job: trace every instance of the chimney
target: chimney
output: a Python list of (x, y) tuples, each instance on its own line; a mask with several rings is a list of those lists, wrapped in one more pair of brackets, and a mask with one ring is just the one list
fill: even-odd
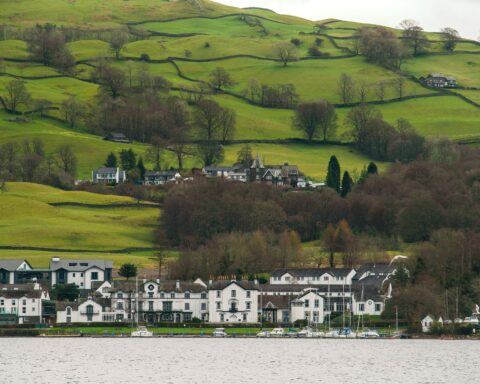
[(60, 258), (58, 257), (52, 257), (51, 261), (54, 262), (60, 262)]
[(257, 287), (259, 284), (259, 283), (258, 279), (256, 279), (255, 278), (254, 283)]
[(158, 277), (156, 280), (157, 285), (158, 284), (160, 284), (160, 280)]
[(178, 279), (176, 282), (176, 289), (180, 289), (180, 282)]
[(209, 279), (211, 280), (208, 280), (208, 284), (210, 287), (213, 283), (213, 280)]
[(143, 284), (144, 284), (148, 281), (146, 279), (143, 279)]

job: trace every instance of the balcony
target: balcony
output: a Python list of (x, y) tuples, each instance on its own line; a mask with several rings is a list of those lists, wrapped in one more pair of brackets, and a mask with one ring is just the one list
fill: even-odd
[(236, 313), (238, 312), (238, 308), (234, 307), (230, 307), (228, 312), (232, 313)]
[(98, 315), (101, 313), (99, 312), (80, 312), (80, 315), (93, 316)]

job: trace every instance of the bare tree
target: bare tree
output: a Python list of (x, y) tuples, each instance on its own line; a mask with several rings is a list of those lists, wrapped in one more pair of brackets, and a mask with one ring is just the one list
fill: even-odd
[(324, 142), (326, 142), (328, 138), (334, 135), (336, 127), (336, 121), (337, 117), (334, 106), (326, 101), (320, 99), (320, 101), (298, 104), (293, 121), (293, 126), (297, 129), (303, 131), (306, 137), (311, 141), (314, 137), (321, 136)]
[(66, 145), (59, 148), (57, 152), (57, 161), (59, 168), (72, 177), (75, 177), (78, 162), (76, 157), (70, 145)]
[(344, 104), (348, 104), (352, 102), (354, 97), (355, 91), (355, 84), (353, 80), (350, 76), (345, 73), (342, 73), (338, 82), (338, 87), (337, 91), (341, 101)]
[(362, 103), (366, 102), (368, 97), (368, 86), (366, 83), (362, 82), (359, 87), (358, 92), (359, 97), (359, 101)]
[(297, 50), (293, 44), (284, 42), (286, 43), (280, 43), (274, 46), (274, 55), (282, 62), (284, 67), (285, 67), (291, 62), (296, 61), (298, 60), (297, 51)]
[(376, 95), (380, 101), (384, 101), (385, 100), (386, 90), (386, 85), (385, 81), (381, 81), (377, 83), (375, 90)]
[(31, 100), (31, 95), (28, 91), (23, 80), (15, 79), (7, 83), (5, 89), (6, 90), (5, 103), (6, 109), (11, 112), (16, 113), (20, 105), (28, 106)]
[(404, 97), (405, 88), (406, 82), (404, 77), (400, 76), (394, 80), (394, 86), (396, 90), (398, 98), (400, 99)]
[(448, 27), (441, 29), (441, 32), (445, 40), (444, 43), (444, 47), (447, 51), (451, 52), (455, 50), (457, 44), (460, 38), (460, 34), (459, 33), (456, 29)]
[(235, 83), (231, 77), (230, 73), (226, 71), (223, 67), (217, 67), (210, 73), (209, 78), (211, 86), (216, 89), (219, 90), (226, 88), (230, 88), (235, 85)]
[(430, 45), (426, 35), (423, 29), (418, 22), (411, 20), (405, 20), (399, 25), (403, 30), (403, 40), (404, 44), (411, 48), (413, 56), (416, 56), (424, 52)]
[(65, 100), (61, 104), (61, 108), (64, 114), (65, 121), (68, 123), (71, 128), (75, 127), (79, 119), (81, 119), (85, 112), (85, 107), (83, 103), (78, 100), (74, 95)]
[(120, 53), (124, 46), (128, 41), (128, 33), (124, 30), (120, 30), (118, 31), (113, 31), (109, 42), (112, 50), (115, 54), (115, 58), (118, 60), (120, 56)]
[(226, 144), (226, 141), (234, 136), (236, 121), (236, 115), (235, 111), (227, 108), (223, 108), (220, 114), (220, 128), (221, 138), (222, 144)]

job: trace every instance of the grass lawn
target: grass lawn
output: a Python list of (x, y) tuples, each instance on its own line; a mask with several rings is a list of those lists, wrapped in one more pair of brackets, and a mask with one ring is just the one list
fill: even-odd
[(0, 58), (19, 59), (29, 59), (30, 54), (27, 50), (27, 42), (20, 40), (0, 40)]
[(4, 72), (10, 75), (22, 77), (37, 77), (52, 76), (59, 75), (59, 72), (54, 69), (55, 68), (45, 66), (40, 64), (32, 63), (25, 63), (5, 62), (4, 65), (5, 69)]
[(456, 92), (479, 104), (480, 104), (480, 90), (457, 90), (454, 92)]
[(475, 54), (452, 54), (448, 55), (424, 56), (407, 61), (402, 69), (405, 71), (411, 73), (417, 77), (427, 76), (430, 73), (442, 73), (446, 75), (450, 75), (456, 77), (458, 84), (465, 87), (480, 87), (480, 56)]
[[(138, 207), (133, 199), (126, 199), (122, 197), (97, 195), (84, 192), (73, 192), (58, 191), (53, 188), (36, 184), (14, 183), (7, 183), (7, 191), (0, 196), (0, 210), (2, 214), (0, 218), (0, 245), (7, 246), (26, 246), (46, 248), (80, 249), (96, 251), (136, 247), (143, 248), (153, 248), (153, 234), (160, 212), (158, 208)], [(109, 197), (109, 204), (113, 204), (129, 202), (133, 206), (122, 208), (102, 208), (63, 206), (54, 206), (47, 204), (49, 200), (69, 202), (89, 202), (89, 204), (104, 204)]]
[[(354, 176), (359, 176), (361, 171), (372, 160), (360, 154), (355, 150), (347, 146), (313, 146), (298, 144), (283, 145), (269, 144), (253, 144), (251, 146), (253, 154), (257, 153), (264, 158), (264, 163), (271, 165), (276, 165), (286, 163), (298, 165), (300, 170), (308, 177), (318, 181), (323, 181), (325, 178), (329, 160), (333, 154), (338, 158), (342, 171), (347, 170)], [(224, 164), (233, 164), (242, 145), (225, 146), (225, 159)], [(387, 163), (376, 162), (381, 172), (386, 168)]]
[[(295, 85), (297, 92), (304, 101), (322, 98), (334, 103), (341, 102), (337, 93), (338, 81), (342, 73), (348, 73), (359, 84), (364, 84), (368, 87), (372, 88), (380, 81), (388, 82), (396, 79), (397, 75), (382, 68), (368, 63), (361, 57), (332, 60), (308, 60), (289, 64), (286, 68), (279, 63), (267, 61), (261, 61), (253, 59), (234, 59), (205, 63), (177, 62), (183, 73), (191, 78), (199, 80), (208, 80), (209, 73), (216, 67), (223, 67), (230, 72), (237, 84), (232, 90), (239, 93), (246, 89), (250, 80), (254, 77), (265, 84), (273, 85), (290, 83)], [(410, 81), (406, 81), (405, 95), (420, 94), (431, 92)], [(391, 85), (387, 90), (387, 98), (397, 97)], [(368, 100), (378, 99), (370, 88)]]
[(113, 54), (108, 43), (104, 41), (96, 40), (80, 40), (66, 44), (71, 53), (74, 57), (76, 61), (87, 60), (95, 59), (99, 57), (112, 57)]

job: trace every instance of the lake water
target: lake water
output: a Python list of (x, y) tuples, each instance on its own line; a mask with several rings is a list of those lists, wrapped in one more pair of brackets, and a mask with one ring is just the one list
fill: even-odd
[(472, 383), (480, 379), (480, 369), (478, 365), (480, 343), (475, 341), (397, 340), (336, 340), (314, 339), (301, 340), (259, 339), (159, 339), (31, 338), (0, 338), (0, 383), (49, 383), (158, 383), (167, 384), (200, 383), (204, 384), (231, 383), (330, 383), (407, 383), (457, 384)]

